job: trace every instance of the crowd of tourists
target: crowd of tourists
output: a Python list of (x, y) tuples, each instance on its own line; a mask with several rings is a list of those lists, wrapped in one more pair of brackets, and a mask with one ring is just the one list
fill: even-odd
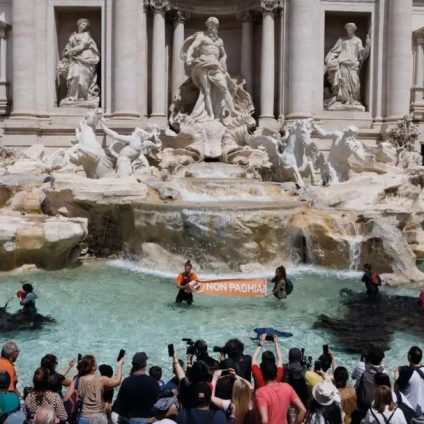
[[(236, 339), (231, 339), (221, 348), (213, 348), (219, 355), (218, 359), (211, 357), (205, 340), (188, 341), (184, 361), (179, 358), (172, 345), (168, 347), (173, 376), (168, 382), (162, 381), (162, 369), (158, 366), (150, 366), (146, 352), (136, 352), (131, 359), (132, 368), (127, 377), (122, 376), (125, 356), (119, 359), (114, 370), (107, 364), (98, 365), (95, 356), (87, 355), (71, 361), (63, 371), (57, 371), (58, 360), (54, 354), (45, 355), (34, 373), (31, 387), (25, 387), (20, 394), (15, 364), (19, 357), (19, 348), (13, 341), (3, 344), (0, 361), (0, 424), (51, 424), (55, 423), (88, 424), (143, 424), (153, 422), (187, 424), (286, 424), (360, 424), (409, 424), (424, 422), (424, 369), (421, 365), (422, 351), (417, 345), (410, 348), (405, 359), (406, 364), (398, 367), (392, 379), (386, 372), (384, 362), (385, 352), (377, 346), (369, 346), (353, 371), (337, 364), (335, 355), (324, 345), (322, 355), (314, 362), (300, 348), (291, 348), (285, 362), (277, 336), (262, 334), (252, 356), (245, 353), (243, 343)], [(351, 377), (354, 385), (348, 385)]]

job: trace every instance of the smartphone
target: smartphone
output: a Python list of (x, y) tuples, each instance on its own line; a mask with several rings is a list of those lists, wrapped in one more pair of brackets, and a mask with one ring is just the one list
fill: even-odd
[(328, 356), (329, 354), (329, 346), (327, 345), (323, 345), (323, 355)]
[(119, 362), (125, 355), (126, 351), (123, 349), (121, 349), (119, 353), (117, 358), (117, 362)]
[(82, 354), (80, 353), (78, 353), (77, 359), (77, 363), (79, 363), (80, 362), (82, 358)]
[(224, 369), (226, 370), (222, 370), (221, 375), (221, 376), (225, 376), (230, 375), (230, 369)]
[(175, 352), (174, 347), (174, 345), (172, 344), (168, 344), (168, 353), (169, 357), (173, 357)]
[(268, 341), (274, 341), (274, 336), (269, 334), (267, 334), (265, 340)]

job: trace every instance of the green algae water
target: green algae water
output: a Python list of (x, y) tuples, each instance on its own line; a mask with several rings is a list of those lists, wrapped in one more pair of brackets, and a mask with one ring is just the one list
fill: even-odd
[[(288, 274), (294, 283), (294, 291), (286, 301), (279, 302), (273, 296), (266, 298), (236, 298), (196, 296), (192, 307), (176, 305), (174, 301), (176, 294), (175, 275), (163, 273), (152, 274), (135, 264), (127, 261), (118, 260), (106, 262), (96, 262), (73, 269), (50, 272), (17, 273), (0, 276), (0, 304), (4, 304), (20, 287), (20, 281), (24, 279), (32, 281), (40, 298), (37, 304), (40, 313), (54, 317), (58, 322), (38, 330), (0, 335), (0, 343), (14, 339), (22, 349), (16, 365), (20, 379), (20, 387), (31, 385), (32, 375), (44, 353), (54, 353), (59, 359), (59, 370), (65, 367), (69, 359), (76, 358), (78, 353), (95, 355), (99, 363), (114, 364), (120, 348), (127, 350), (126, 374), (130, 367), (130, 358), (135, 351), (146, 351), (149, 357), (149, 365), (159, 365), (163, 367), (165, 379), (170, 377), (170, 361), (167, 355), (167, 344), (174, 343), (180, 358), (184, 359), (186, 346), (181, 337), (203, 338), (209, 343), (211, 355), (213, 345), (223, 345), (229, 338), (238, 337), (245, 343), (245, 353), (253, 353), (257, 343), (251, 339), (255, 327), (272, 327), (294, 333), (293, 337), (280, 340), (285, 358), (291, 346), (305, 347), (305, 353), (316, 358), (321, 354), (322, 345), (328, 343), (337, 356), (338, 364), (353, 369), (359, 355), (349, 353), (332, 341), (326, 332), (311, 329), (316, 317), (323, 313), (336, 317), (341, 315), (343, 310), (339, 293), (342, 288), (348, 288), (354, 291), (364, 290), (360, 280), (361, 274), (354, 272), (338, 272), (308, 267), (289, 269)], [(423, 339), (400, 333), (394, 335), (390, 351), (386, 353), (386, 364), (391, 372), (397, 365), (405, 363), (407, 349), (413, 344), (423, 345)], [(397, 293), (417, 296), (417, 290), (405, 289), (382, 288), (393, 294)], [(8, 310), (12, 312), (19, 309), (18, 299), (10, 301)], [(209, 275), (200, 276), (206, 278), (213, 278)]]

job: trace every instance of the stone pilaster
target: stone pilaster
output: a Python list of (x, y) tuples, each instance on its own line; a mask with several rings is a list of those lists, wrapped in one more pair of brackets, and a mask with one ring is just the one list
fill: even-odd
[(262, 24), (261, 64), (261, 81), (260, 104), (260, 114), (259, 121), (260, 125), (271, 124), (275, 123), (274, 112), (275, 84), (275, 15), (281, 6), (281, 2), (276, 0), (261, 0), (261, 10), (263, 19)]
[(113, 52), (112, 94), (113, 102), (113, 116), (123, 118), (139, 117), (138, 107), (137, 88), (141, 77), (138, 64), (138, 57), (140, 53), (141, 40), (140, 31), (140, 21), (139, 17), (142, 12), (142, 5), (139, 0), (114, 0), (113, 5), (113, 41), (114, 45)]
[(180, 56), (184, 41), (184, 22), (187, 17), (185, 13), (177, 10), (174, 16), (173, 40), (172, 63), (172, 95), (174, 95), (176, 91), (185, 80), (186, 76), (184, 66), (184, 62)]
[(12, 49), (13, 83), (12, 115), (19, 117), (27, 117), (36, 115), (35, 101), (34, 64), (38, 60), (43, 60), (43, 58), (35, 58), (35, 30), (34, 26), (35, 4), (34, 0), (13, 0), (12, 5), (13, 39)]
[(252, 13), (246, 12), (240, 16), (242, 23), (241, 57), (241, 74), (246, 81), (246, 90), (252, 95), (253, 81), (253, 22), (251, 14)]
[(9, 26), (4, 21), (0, 21), (0, 115), (5, 115), (8, 113), (9, 101), (8, 85), (7, 74), (7, 43)]
[(412, 111), (414, 119), (423, 120), (424, 116), (424, 33), (419, 33), (415, 38), (414, 48), (415, 53), (414, 85), (412, 91)]
[(317, 0), (296, 0), (288, 3), (288, 23), (289, 27), (288, 58), (288, 119), (299, 119), (311, 117), (312, 113), (312, 68), (316, 55), (314, 50), (315, 46), (314, 42), (317, 38), (316, 28), (313, 24), (311, 18), (315, 16), (316, 6)]
[(392, 121), (397, 120), (409, 112), (410, 106), (411, 74), (412, 76), (411, 61), (411, 36), (412, 14), (412, 0), (397, 0), (388, 2), (387, 60), (386, 111), (386, 121)]
[(152, 105), (151, 118), (157, 118), (158, 123), (166, 118), (167, 104), (166, 73), (166, 56), (165, 33), (165, 14), (169, 7), (169, 2), (166, 0), (150, 0), (150, 5), (153, 11), (153, 30), (152, 53)]

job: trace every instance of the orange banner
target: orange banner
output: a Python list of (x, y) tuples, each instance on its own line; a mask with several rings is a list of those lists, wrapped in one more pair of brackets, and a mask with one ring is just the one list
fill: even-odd
[(197, 294), (222, 296), (241, 297), (265, 297), (267, 289), (266, 280), (264, 279), (222, 279), (218, 280), (208, 280), (195, 282), (192, 287), (192, 291)]

